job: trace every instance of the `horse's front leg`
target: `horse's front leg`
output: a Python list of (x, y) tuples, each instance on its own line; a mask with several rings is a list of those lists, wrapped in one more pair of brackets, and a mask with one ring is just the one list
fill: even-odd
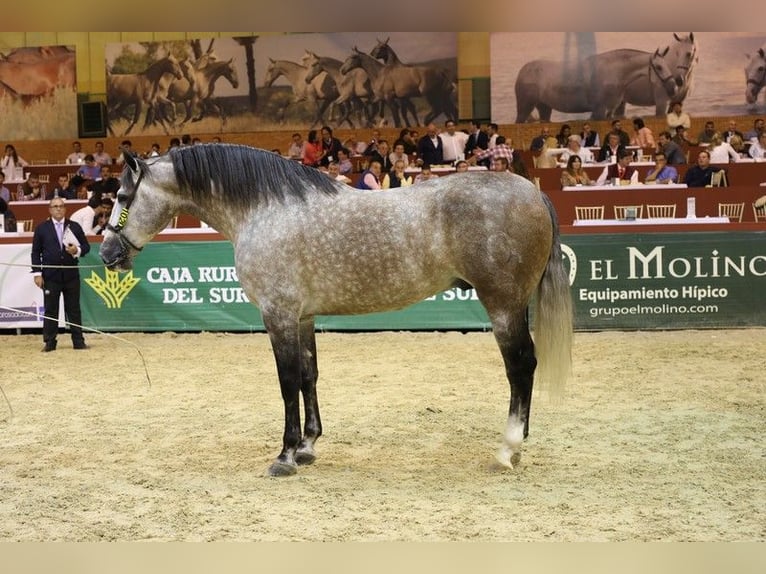
[(297, 470), (295, 454), (301, 439), (299, 394), (301, 386), (301, 358), (298, 322), (297, 318), (278, 316), (264, 312), (264, 322), (269, 335), (276, 363), (282, 398), (284, 405), (284, 415), (285, 419), (282, 450), (267, 472), (272, 476), (285, 476), (295, 474)]
[(301, 391), (303, 399), (305, 420), (303, 436), (299, 444), (295, 457), (297, 464), (301, 465), (312, 464), (315, 460), (314, 444), (322, 432), (321, 420), (319, 410), (316, 388), (318, 373), (314, 324), (314, 318), (302, 320), (300, 326)]

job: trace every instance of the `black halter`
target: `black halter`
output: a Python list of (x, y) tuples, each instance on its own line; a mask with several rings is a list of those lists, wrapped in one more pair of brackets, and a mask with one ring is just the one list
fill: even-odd
[(141, 170), (135, 183), (133, 193), (127, 201), (125, 206), (122, 209), (119, 216), (117, 225), (113, 226), (109, 222), (105, 228), (116, 234), (124, 250), (131, 248), (137, 251), (141, 251), (144, 248), (136, 246), (132, 241), (127, 238), (123, 232), (123, 229), (127, 221), (129, 209), (134, 199), (138, 187), (144, 175), (143, 169)]
[(662, 83), (665, 84), (667, 81), (672, 80), (675, 82), (674, 77), (672, 72), (665, 78), (662, 77), (659, 70), (650, 56), (650, 71), (653, 71)]

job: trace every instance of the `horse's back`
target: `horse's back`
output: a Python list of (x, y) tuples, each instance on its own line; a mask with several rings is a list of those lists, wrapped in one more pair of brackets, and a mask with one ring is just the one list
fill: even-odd
[(519, 115), (516, 122), (524, 122), (527, 118), (521, 118), (525, 110), (529, 110), (526, 115), (536, 107), (542, 106), (567, 113), (580, 113), (590, 111), (588, 92), (586, 88), (590, 71), (587, 66), (577, 62), (566, 65), (562, 62), (549, 60), (534, 60), (526, 63), (519, 71), (515, 83), (515, 91)]

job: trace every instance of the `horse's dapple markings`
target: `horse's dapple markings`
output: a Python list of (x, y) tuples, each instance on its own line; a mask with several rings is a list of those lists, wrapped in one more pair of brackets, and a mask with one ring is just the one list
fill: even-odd
[[(298, 465), (315, 461), (314, 443), (322, 432), (316, 389), (317, 372), (314, 315), (367, 313), (404, 307), (459, 283), (472, 285), (490, 317), (511, 388), (509, 415), (498, 459), (510, 466), (520, 461), (522, 440), (527, 435), (535, 369), (544, 387), (560, 395), (569, 369), (572, 334), (572, 309), (568, 279), (563, 261), (556, 215), (551, 202), (526, 179), (507, 173), (459, 174), (391, 191), (360, 191), (331, 180), (322, 173), (263, 150), (227, 144), (207, 144), (174, 149), (168, 155), (146, 161), (127, 157), (117, 203), (99, 253), (109, 268), (128, 269), (139, 250), (174, 217), (183, 211), (204, 220), (232, 241), (238, 278), (249, 299), (259, 306), (275, 355), (284, 408), (285, 421), (283, 448), (269, 470), (272, 475), (295, 474)], [(536, 301), (535, 343), (530, 335), (526, 311), (534, 294)], [(300, 396), (306, 413), (301, 429)]]

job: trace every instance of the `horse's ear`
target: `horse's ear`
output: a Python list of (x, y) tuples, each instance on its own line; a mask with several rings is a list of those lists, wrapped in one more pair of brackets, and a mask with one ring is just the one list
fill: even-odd
[(275, 60), (273, 58), (269, 57), (269, 61), (273, 64), (275, 63)]
[(694, 37), (693, 32), (690, 32), (689, 37), (690, 41), (693, 42), (694, 42)]
[(654, 55), (658, 57), (660, 57), (661, 56), (659, 50), (659, 48), (657, 48)]
[(126, 165), (130, 168), (135, 175), (139, 171), (139, 167), (137, 158), (135, 154), (131, 153), (125, 153), (123, 154), (125, 161)]
[(667, 55), (669, 50), (669, 45), (668, 48), (667, 46), (662, 54), (663, 57)]
[(207, 49), (206, 54), (211, 54), (213, 47), (215, 39), (216, 38), (211, 38), (209, 45)]
[(387, 37), (384, 43), (384, 44), (388, 45), (390, 39), (390, 35), (389, 37)]
[(677, 34), (674, 31), (673, 35), (676, 40), (680, 42), (682, 41), (681, 38), (679, 38)]
[(765, 53), (763, 48), (759, 48), (758, 53), (759, 54), (761, 58), (766, 58), (766, 53)]

